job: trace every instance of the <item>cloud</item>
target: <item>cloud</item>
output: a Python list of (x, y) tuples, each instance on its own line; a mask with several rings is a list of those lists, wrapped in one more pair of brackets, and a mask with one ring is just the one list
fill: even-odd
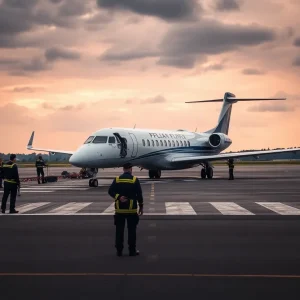
[(47, 63), (43, 58), (41, 58), (35, 57), (37, 58), (33, 58), (30, 62), (26, 63), (28, 62), (22, 64), (21, 68), (23, 71), (36, 72), (42, 71), (50, 69), (50, 67)]
[(59, 15), (63, 17), (75, 16), (79, 16), (85, 14), (87, 11), (86, 1), (78, 0), (65, 0), (59, 10)]
[(201, 5), (195, 0), (154, 0), (138, 0), (140, 1), (132, 0), (97, 0), (97, 3), (100, 8), (104, 8), (114, 10), (124, 11), (129, 11), (137, 14), (157, 17), (164, 20), (169, 21), (191, 20), (195, 20), (198, 12), (199, 14), (202, 10)]
[(256, 46), (271, 41), (275, 40), (275, 34), (273, 30), (256, 25), (237, 25), (225, 24), (217, 21), (205, 19), (196, 24), (175, 27), (168, 32), (162, 41), (160, 45), (162, 56), (160, 59), (159, 64), (164, 64), (172, 66), (185, 66), (189, 68), (193, 67), (198, 56), (200, 56), (219, 54), (235, 50), (241, 47), (250, 46)]
[(297, 109), (294, 107), (292, 107), (285, 104), (267, 104), (263, 103), (258, 105), (249, 107), (247, 111), (252, 112), (289, 112), (294, 111)]
[(297, 47), (300, 47), (300, 37), (299, 37), (295, 39), (293, 45)]
[(298, 66), (296, 67), (300, 66), (300, 56), (298, 56), (293, 60), (292, 65), (294, 66)]
[(242, 73), (245, 75), (262, 75), (266, 73), (264, 71), (252, 68), (247, 68), (243, 70), (242, 69)]
[(160, 54), (158, 52), (150, 50), (134, 49), (136, 50), (122, 50), (118, 49), (110, 49), (100, 56), (99, 59), (105, 61), (125, 61), (138, 59), (150, 57), (156, 57)]
[(44, 91), (45, 89), (41, 87), (15, 87), (13, 90), (14, 93), (35, 93), (40, 91)]
[(47, 49), (45, 52), (45, 56), (47, 60), (48, 61), (52, 62), (60, 59), (69, 60), (79, 60), (81, 56), (80, 55), (78, 52), (70, 50), (65, 49), (63, 48), (54, 47)]
[(205, 67), (203, 71), (205, 72), (210, 71), (216, 71), (223, 70), (225, 68), (224, 64), (219, 63), (217, 64), (213, 64), (206, 67)]
[(219, 11), (223, 11), (238, 10), (240, 9), (239, 5), (237, 1), (238, 0), (217, 0), (216, 5), (216, 9)]
[(141, 100), (141, 103), (144, 104), (153, 104), (162, 103), (166, 102), (166, 100), (163, 96), (159, 95), (155, 96), (157, 97), (150, 98), (143, 100)]
[(261, 103), (258, 105), (248, 107), (248, 111), (253, 112), (289, 112), (296, 111), (300, 106), (300, 95), (294, 94), (289, 94), (283, 91), (279, 91), (273, 96), (270, 97), (274, 98), (287, 98), (287, 100), (279, 101), (272, 101), (269, 103)]
[(61, 3), (61, 2), (65, 0), (48, 0), (51, 2), (55, 4)]

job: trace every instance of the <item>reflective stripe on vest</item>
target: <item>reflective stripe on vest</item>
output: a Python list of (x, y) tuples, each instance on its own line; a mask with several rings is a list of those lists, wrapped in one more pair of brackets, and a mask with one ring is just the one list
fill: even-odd
[(116, 202), (116, 207), (115, 212), (118, 213), (137, 213), (137, 208), (135, 209), (131, 208), (133, 207), (133, 201), (131, 198), (130, 201), (129, 209), (120, 209), (119, 204), (120, 203), (118, 199)]
[(5, 179), (4, 178), (4, 182), (13, 183), (17, 184), (16, 183), (16, 181), (12, 179), (13, 180)]
[(3, 168), (11, 168), (16, 164), (9, 165), (5, 164), (4, 163)]
[(121, 179), (118, 177), (120, 176), (116, 177), (116, 183), (129, 183), (134, 184), (136, 180), (136, 178), (134, 175), (132, 179)]

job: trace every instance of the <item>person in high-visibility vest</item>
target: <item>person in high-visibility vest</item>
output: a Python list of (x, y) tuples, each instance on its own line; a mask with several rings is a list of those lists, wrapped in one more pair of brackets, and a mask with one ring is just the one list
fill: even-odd
[(15, 153), (10, 155), (10, 160), (6, 163), (3, 166), (4, 189), (4, 193), (3, 193), (1, 209), (3, 214), (5, 213), (7, 200), (10, 194), (10, 212), (11, 214), (19, 212), (15, 210), (15, 205), (18, 188), (19, 186), (20, 188), (20, 181), (19, 177), (18, 168), (16, 164), (16, 157)]
[[(132, 166), (130, 163), (126, 163), (123, 167), (124, 173), (114, 179), (108, 191), (108, 193), (111, 197), (115, 199), (115, 208), (114, 223), (116, 227), (115, 244), (117, 251), (117, 256), (122, 256), (124, 238), (124, 234), (125, 222), (127, 220), (128, 233), (128, 237), (129, 255), (134, 256), (139, 255), (139, 251), (136, 248), (136, 229), (139, 222), (139, 215), (143, 215), (143, 196), (141, 186), (139, 181), (137, 177), (132, 175)], [(138, 207), (138, 203), (139, 205), (139, 210)]]

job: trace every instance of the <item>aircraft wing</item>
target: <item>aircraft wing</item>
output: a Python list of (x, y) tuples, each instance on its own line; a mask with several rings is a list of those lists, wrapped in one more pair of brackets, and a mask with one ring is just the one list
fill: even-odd
[(172, 162), (184, 162), (199, 163), (207, 161), (209, 161), (226, 160), (230, 158), (248, 157), (252, 156), (255, 157), (270, 154), (280, 153), (295, 152), (300, 151), (300, 148), (296, 148), (292, 149), (273, 150), (244, 152), (227, 153), (214, 155), (192, 156), (187, 156), (177, 157), (174, 155), (171, 159)]
[(28, 150), (32, 150), (48, 152), (55, 153), (67, 154), (71, 155), (75, 153), (75, 151), (61, 150), (48, 149), (42, 148), (33, 148), (34, 130), (32, 133), (29, 141), (27, 147)]

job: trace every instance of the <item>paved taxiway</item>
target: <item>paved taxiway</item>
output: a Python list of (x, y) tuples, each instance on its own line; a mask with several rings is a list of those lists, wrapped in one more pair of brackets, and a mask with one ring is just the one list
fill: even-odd
[[(271, 299), (276, 298), (298, 299), (300, 288), (300, 199), (300, 166), (237, 166), (235, 170), (236, 181), (227, 181), (228, 171), (226, 167), (215, 167), (215, 180), (202, 180), (198, 177), (199, 169), (163, 173), (163, 179), (154, 182), (147, 179), (145, 171), (134, 171), (141, 178), (145, 201), (145, 211), (149, 215), (142, 216), (138, 230), (138, 247), (141, 251), (141, 257), (116, 257), (114, 249), (114, 229), (111, 212), (103, 213), (109, 207), (111, 200), (107, 194), (107, 186), (119, 170), (105, 170), (97, 188), (88, 188), (87, 182), (75, 180), (42, 185), (34, 183), (27, 184), (27, 193), (24, 184), (17, 202), (20, 208), (28, 207), (21, 215), (1, 215), (0, 220), (0, 281), (1, 299), (29, 298), (34, 299), (88, 299), (100, 296), (111, 299), (127, 299), (129, 293), (131, 299), (148, 299), (159, 298), (181, 299), (185, 297), (201, 297), (207, 299)], [(33, 205), (46, 203), (38, 207)], [(267, 203), (274, 203), (269, 208)]]

